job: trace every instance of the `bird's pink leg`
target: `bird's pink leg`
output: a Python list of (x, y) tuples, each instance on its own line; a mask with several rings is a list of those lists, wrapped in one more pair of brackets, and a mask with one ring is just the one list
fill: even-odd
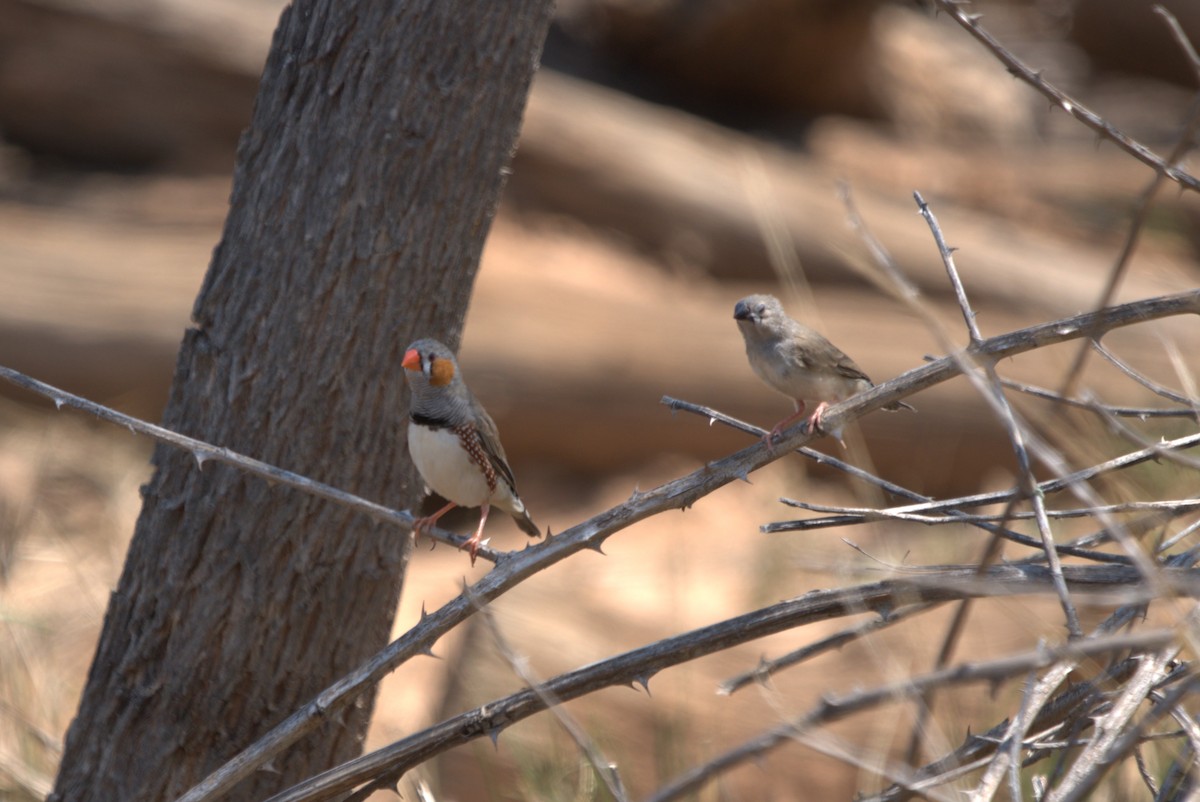
[(829, 406), (828, 402), (822, 401), (817, 406), (812, 415), (807, 422), (809, 432), (825, 431), (822, 427), (822, 417), (825, 411)]
[(802, 400), (794, 399), (795, 408), (795, 412), (777, 423), (763, 438), (763, 440), (769, 450), (772, 450), (774, 445), (773, 441), (781, 437), (783, 430), (803, 416), (805, 409), (805, 404)]
[(484, 503), (481, 507), (481, 517), (479, 525), (474, 535), (459, 548), (468, 550), (470, 555), (471, 563), (473, 566), (479, 549), (483, 544), (482, 534), (487, 519), (490, 507), (489, 503)]
[(427, 530), (435, 525), (440, 518), (446, 513), (458, 505), (451, 502), (430, 516), (415, 519), (412, 526), (412, 531), (415, 538), (419, 538), (422, 532)]

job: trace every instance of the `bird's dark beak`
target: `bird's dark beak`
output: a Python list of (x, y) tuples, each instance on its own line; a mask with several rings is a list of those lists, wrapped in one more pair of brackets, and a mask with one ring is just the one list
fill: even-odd
[(735, 306), (733, 318), (736, 320), (753, 320), (754, 318), (750, 305), (739, 301)]

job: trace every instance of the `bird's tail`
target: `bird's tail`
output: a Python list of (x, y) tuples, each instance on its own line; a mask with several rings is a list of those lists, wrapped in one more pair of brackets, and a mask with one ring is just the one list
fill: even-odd
[(521, 530), (531, 537), (540, 537), (542, 533), (530, 517), (522, 503), (519, 507), (510, 513)]

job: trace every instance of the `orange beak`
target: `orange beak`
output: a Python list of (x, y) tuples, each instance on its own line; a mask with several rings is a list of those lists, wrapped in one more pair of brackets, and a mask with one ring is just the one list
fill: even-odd
[(402, 367), (411, 371), (419, 371), (421, 368), (420, 363), (421, 361), (419, 352), (415, 349), (411, 349), (406, 352), (402, 361)]

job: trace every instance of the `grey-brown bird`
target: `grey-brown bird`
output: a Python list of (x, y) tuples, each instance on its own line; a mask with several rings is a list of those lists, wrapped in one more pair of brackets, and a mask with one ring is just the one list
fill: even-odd
[[(747, 296), (736, 303), (733, 315), (743, 336), (751, 369), (769, 386), (792, 399), (795, 405), (795, 412), (777, 423), (763, 439), (769, 448), (786, 428), (804, 415), (808, 404), (815, 402), (816, 406), (806, 423), (810, 431), (821, 431), (822, 415), (830, 404), (838, 403), (875, 385), (854, 361), (822, 335), (787, 315), (778, 299), (770, 295), (760, 294)], [(883, 407), (887, 410), (915, 409), (909, 405), (898, 401)]]
[(466, 386), (453, 353), (443, 343), (430, 339), (421, 339), (409, 345), (402, 362), (411, 392), (408, 444), (411, 457), (426, 485), (449, 503), (432, 515), (414, 521), (415, 534), (432, 526), (447, 512), (457, 506), (481, 508), (480, 522), (474, 535), (462, 546), (470, 552), (472, 564), (483, 541), (482, 536), (491, 504), (512, 516), (522, 530), (532, 537), (539, 537), (541, 533), (530, 517), (518, 493), (495, 423)]

